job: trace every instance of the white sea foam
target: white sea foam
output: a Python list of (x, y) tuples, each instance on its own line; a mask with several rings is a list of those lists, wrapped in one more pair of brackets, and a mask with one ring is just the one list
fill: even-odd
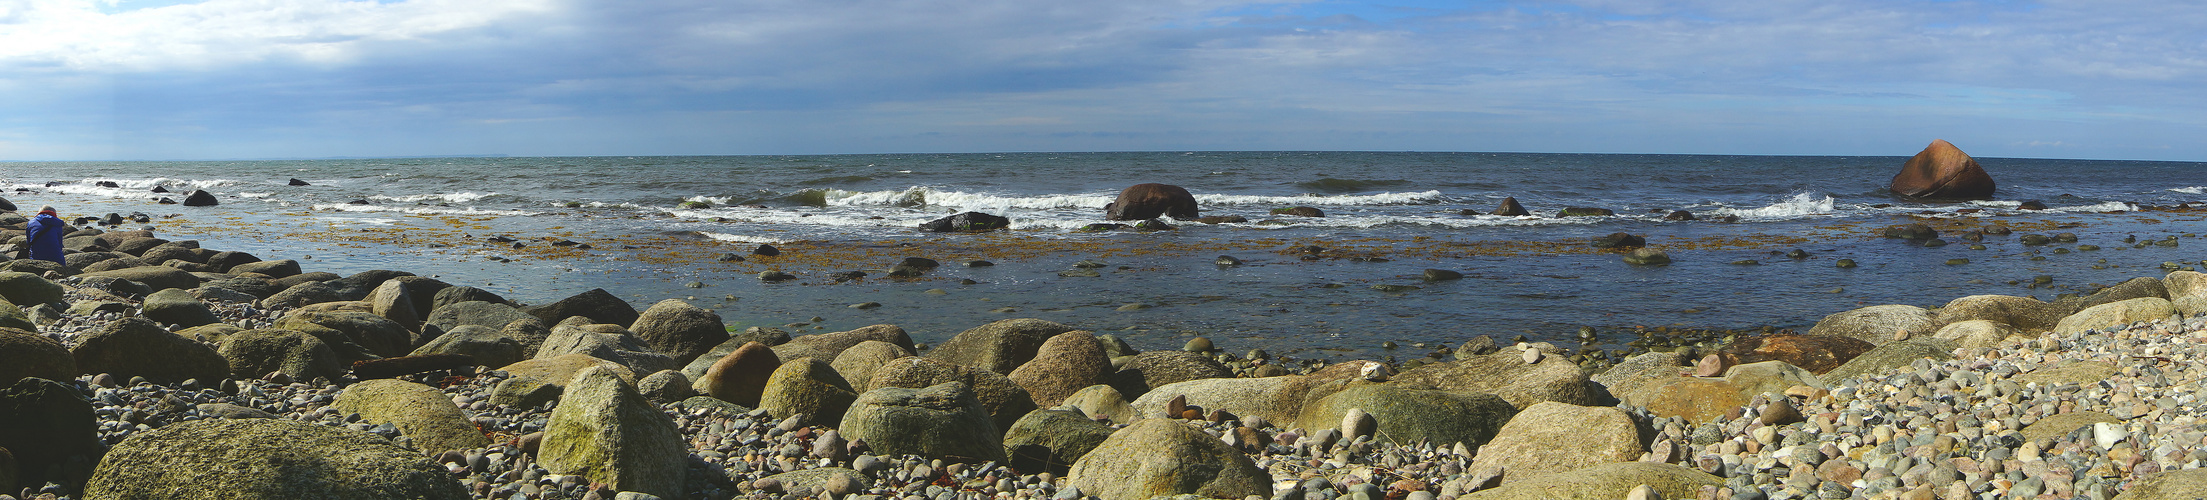
[(1750, 209), (1721, 208), (1712, 212), (1717, 215), (1733, 215), (1752, 218), (1789, 218), (1810, 215), (1831, 214), (1835, 209), (1836, 198), (1829, 196), (1818, 197), (1810, 192), (1795, 193), (1790, 199), (1762, 207)]
[(371, 199), (412, 203), (427, 202), (450, 203), (457, 204), (474, 202), (482, 199), (501, 194), (496, 192), (485, 193), (467, 192), (457, 193), (439, 193), (396, 196), (375, 195), (368, 198)]
[[(64, 183), (51, 186), (26, 186), (55, 193), (114, 198), (152, 199), (162, 197), (182, 197), (194, 190), (215, 188), (237, 184), (239, 181), (224, 179), (194, 180), (166, 178), (138, 179), (103, 178), (91, 178), (73, 183)], [(170, 193), (155, 193), (150, 190), (157, 186), (167, 187)], [(100, 182), (113, 183), (116, 187), (99, 187)]]
[(781, 239), (750, 235), (742, 235), (705, 231), (701, 231), (700, 233), (717, 241), (735, 243), (750, 243), (773, 244), (786, 243), (786, 240)]
[(2139, 209), (2135, 204), (2111, 201), (2092, 205), (2052, 208), (2048, 211), (2062, 212), (2085, 213), (2111, 212), (2114, 211), (2134, 211)]
[(266, 198), (274, 195), (274, 193), (267, 193), (237, 193), (234, 195), (241, 197), (259, 199)]
[(1442, 201), (1442, 192), (1435, 190), (1418, 192), (1394, 192), (1360, 195), (1329, 196), (1312, 194), (1293, 196), (1267, 196), (1204, 194), (1195, 196), (1200, 205), (1301, 205), (1346, 206), (1397, 205), (1428, 204)]
[(2184, 187), (2167, 189), (2170, 191), (2185, 194), (2207, 194), (2207, 186), (2193, 186), (2191, 187)]
[[(995, 210), (1100, 209), (1116, 200), (1117, 194), (1104, 192), (1023, 196), (939, 190), (925, 187), (913, 187), (902, 190), (869, 191), (827, 190), (823, 192), (824, 202), (830, 206), (852, 206), (939, 207), (962, 210)], [(1342, 196), (1307, 195), (1293, 196), (1273, 196), (1206, 194), (1194, 195), (1201, 206), (1280, 205), (1355, 206), (1424, 204), (1439, 202), (1443, 196), (1440, 191), (1425, 191)], [(721, 204), (729, 203), (729, 199), (720, 197), (696, 196), (687, 200)]]
[(426, 215), (476, 215), (499, 216), (525, 216), (536, 215), (532, 212), (512, 210), (487, 210), (470, 207), (406, 206), (392, 206), (349, 204), (319, 204), (311, 206), (314, 210), (365, 213), (393, 212)]
[(1968, 203), (1974, 206), (1993, 208), (2017, 208), (2021, 206), (2022, 201), (2008, 200), (1973, 200)]

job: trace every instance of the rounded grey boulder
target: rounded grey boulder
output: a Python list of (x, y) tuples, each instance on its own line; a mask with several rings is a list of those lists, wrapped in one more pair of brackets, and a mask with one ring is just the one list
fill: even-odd
[(287, 419), (209, 419), (178, 423), (138, 434), (114, 447), (99, 464), (85, 490), (84, 498), (129, 500), (176, 499), (221, 499), (266, 500), (308, 498), (355, 500), (459, 500), (468, 498), (467, 492), (443, 469), (419, 452), (398, 447), (378, 435)]

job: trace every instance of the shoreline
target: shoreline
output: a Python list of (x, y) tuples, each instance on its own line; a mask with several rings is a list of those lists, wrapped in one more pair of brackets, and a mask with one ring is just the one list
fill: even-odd
[[(2068, 302), (1954, 296), (1942, 310), (1884, 305), (1835, 313), (1801, 336), (1762, 336), (1756, 348), (1638, 353), (1603, 371), (1587, 371), (1556, 343), (1477, 338), (1400, 348), (1417, 358), (1396, 362), (1276, 357), (1211, 337), (1140, 351), (1105, 333), (1033, 318), (989, 322), (936, 342), (917, 342), (900, 328), (729, 331), (712, 311), (662, 302), (642, 311), (611, 296), (584, 294), (527, 308), (501, 308), (497, 295), (391, 273), (323, 274), (279, 261), (254, 262), (116, 233), (80, 244), (137, 250), (102, 257), (119, 263), (157, 253), (182, 262), (46, 280), (75, 270), (9, 260), (0, 284), (39, 336), (11, 336), (8, 357), (25, 375), (51, 374), (52, 385), (16, 383), (7, 398), (74, 392), (97, 423), (88, 430), (106, 451), (50, 440), (11, 452), (29, 480), (95, 481), (86, 488), (3, 490), (0, 494), (83, 496), (86, 492), (208, 487), (149, 463), (109, 464), (94, 457), (154, 461), (179, 457), (144, 453), (131, 436), (221, 438), (185, 432), (222, 423), (258, 428), (283, 421), (384, 438), (333, 446), (355, 451), (385, 446), (425, 478), (430, 498), (612, 498), (615, 490), (688, 498), (827, 496), (892, 497), (1127, 497), (1104, 473), (1056, 456), (1097, 453), (1091, 467), (1131, 467), (1159, 449), (1220, 465), (1208, 494), (1232, 497), (1515, 498), (1537, 491), (1573, 498), (1621, 498), (1642, 485), (1665, 498), (1924, 498), (2031, 492), (2081, 498), (2146, 487), (2148, 478), (2207, 465), (2199, 399), (2181, 391), (2207, 378), (2207, 348), (2207, 275), (2181, 270), (2116, 285)], [(1001, 436), (1031, 426), (1052, 430), (1006, 450), (953, 448), (960, 440), (909, 444), (848, 415), (873, 407), (936, 408), (930, 424)], [(685, 452), (671, 457), (640, 444), (598, 450), (621, 459), (589, 467), (542, 456), (554, 447), (669, 440)], [(383, 366), (419, 362), (396, 379), (358, 380), (340, 360)], [(84, 432), (75, 420), (9, 416), (60, 433)], [(164, 328), (133, 316), (211, 323), (194, 328)], [(677, 328), (670, 318), (710, 318), (711, 329)], [(576, 441), (557, 421), (585, 426), (598, 437)], [(574, 318), (623, 312), (631, 318), (612, 325)], [(254, 271), (268, 278), (216, 273), (210, 262)], [(228, 487), (270, 478), (230, 470)], [(912, 403), (929, 398), (963, 402), (945, 409)], [(61, 374), (53, 348), (79, 367)], [(475, 356), (515, 360), (477, 368)], [(190, 365), (210, 354), (224, 369)], [(194, 456), (188, 442), (164, 453)], [(312, 470), (261, 470), (276, 477)], [(468, 354), (467, 364), (435, 355)], [(463, 302), (475, 310), (441, 314)]]

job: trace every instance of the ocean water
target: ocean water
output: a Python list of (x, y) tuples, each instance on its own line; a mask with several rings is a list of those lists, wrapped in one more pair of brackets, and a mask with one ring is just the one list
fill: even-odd
[[(891, 322), (929, 343), (998, 318), (1036, 317), (1119, 335), (1144, 348), (1173, 347), (1193, 335), (1208, 335), (1230, 349), (1349, 356), (1389, 355), (1379, 342), (1452, 344), (1475, 335), (1575, 342), (1579, 327), (1593, 327), (1612, 348), (1637, 327), (1670, 326), (1699, 329), (1804, 328), (1828, 313), (1889, 302), (1933, 307), (1960, 296), (1989, 293), (2052, 297), (2201, 262), (2202, 214), (2190, 206), (2207, 199), (2207, 163), (1979, 158), (2000, 185), (1994, 201), (1927, 203), (1896, 199), (1884, 187), (1906, 158), (1486, 153), (1279, 152), (1148, 152), (686, 157), (472, 158), (0, 163), (0, 195), (27, 209), (51, 203), (68, 216), (145, 213), (160, 236), (277, 259), (294, 258), (313, 271), (405, 270), (538, 303), (602, 287), (642, 307), (677, 297), (714, 309), (735, 326), (802, 324), (794, 334)], [(1196, 195), (1205, 215), (1241, 215), (1248, 223), (1175, 222), (1176, 230), (1084, 232), (1121, 188), (1146, 181), (1180, 185)], [(1880, 228), (1913, 221), (1956, 229), (2006, 224), (2017, 234), (1985, 237), (1980, 251), (1951, 231), (1936, 249), (1878, 237)], [(1671, 266), (1635, 267), (1585, 242), (1616, 231), (1641, 235), (1673, 256)], [(1012, 228), (987, 234), (925, 234), (917, 224), (966, 210), (1007, 216)], [(891, 279), (881, 272), (906, 257), (931, 258), (944, 266), (916, 279)], [(157, 204), (197, 188), (216, 194), (223, 205), (197, 208)], [(2019, 236), (2074, 233), (2079, 243), (2026, 247)], [(1485, 216), (1505, 197), (1516, 197), (1534, 217)], [(1607, 207), (1615, 217), (1557, 217), (1563, 207)], [(1059, 276), (1082, 260), (1103, 264), (1096, 277)], [(1271, 208), (1318, 207), (1323, 218), (1269, 215)], [(1457, 270), (1466, 279), (1425, 283), (1425, 269)], [(754, 277), (767, 269), (791, 272), (797, 280), (769, 284)], [(1693, 211), (1702, 221), (1664, 221), (1672, 210)], [(870, 269), (864, 279), (837, 281), (830, 273)], [(760, 243), (779, 247), (781, 256), (750, 255)], [(1245, 261), (1237, 267), (1213, 264), (1223, 254)], [(2026, 199), (2043, 202), (2047, 210), (2021, 210)], [(1804, 260), (1780, 255), (1795, 248), (1811, 254)], [(2175, 236), (2176, 246), (2141, 244)], [(2026, 286), (2043, 274), (2052, 285)]]

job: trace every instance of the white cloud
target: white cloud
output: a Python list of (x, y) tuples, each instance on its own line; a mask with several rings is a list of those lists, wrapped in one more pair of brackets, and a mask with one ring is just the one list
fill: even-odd
[(395, 3), (330, 0), (218, 0), (108, 13), (92, 0), (0, 0), (0, 68), (50, 68), (55, 71), (118, 73), (176, 70), (213, 71), (250, 63), (285, 61), (321, 65), (340, 65), (353, 62), (376, 43), (433, 42), (439, 37), (551, 11), (551, 0), (412, 0)]

